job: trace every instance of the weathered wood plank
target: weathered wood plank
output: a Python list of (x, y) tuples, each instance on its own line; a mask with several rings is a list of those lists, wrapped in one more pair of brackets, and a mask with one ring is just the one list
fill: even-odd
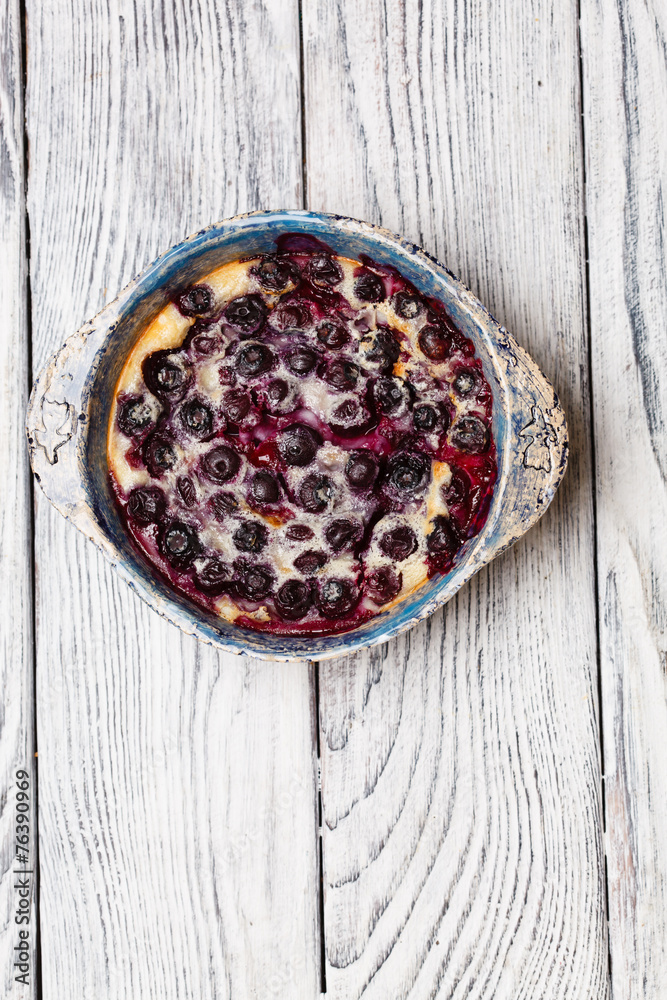
[[(19, 900), (14, 873), (19, 866), (34, 869), (36, 812), (34, 795), (36, 784), (33, 687), (31, 506), (27, 454), (23, 427), (29, 389), (27, 284), (24, 171), (23, 73), (22, 68), (20, 3), (11, 0), (0, 7), (0, 261), (0, 300), (3, 312), (3, 328), (0, 340), (0, 466), (3, 476), (2, 502), (0, 506), (0, 593), (3, 599), (0, 620), (0, 963), (0, 993), (26, 999), (36, 995), (36, 932), (34, 880), (30, 924), (16, 924), (15, 917)], [(27, 853), (32, 863), (18, 866), (16, 857), (17, 768), (29, 771), (33, 794), (30, 815), (32, 828)], [(29, 932), (29, 986), (14, 979), (23, 972), (15, 967), (20, 930)]]
[(456, 597), (442, 613), (386, 648), (320, 667), (325, 921), (327, 989), (336, 997), (353, 997), (602, 998), (607, 992), (598, 728), (593, 536), (584, 284), (583, 190), (576, 4), (537, 0), (528, 8), (514, 4), (406, 2), (397, 3), (303, 0), (308, 205), (380, 222), (422, 243), (459, 272), (553, 378), (568, 414), (572, 447), (570, 470), (558, 498), (542, 523)]
[(600, 634), (612, 995), (625, 1000), (657, 1000), (667, 994), (667, 636), (667, 272), (664, 199), (667, 180), (667, 10), (662, 3), (621, 0), (610, 5), (586, 0), (581, 5), (590, 272), (590, 303), (595, 424)]
[[(170, 627), (137, 601), (90, 547), (40, 497), (36, 523), (38, 712), (40, 729), (43, 986), (44, 998), (280, 997), (288, 987), (314, 996), (319, 980), (316, 806), (312, 699), (307, 665), (280, 666), (218, 655)], [(28, 129), (30, 141), (29, 205), (32, 237), (35, 367), (157, 252), (206, 223), (242, 210), (301, 202), (299, 39), (296, 0), (222, 5), (210, 1), (136, 4), (119, 0), (72, 7), (63, 0), (47, 5), (28, 0)]]

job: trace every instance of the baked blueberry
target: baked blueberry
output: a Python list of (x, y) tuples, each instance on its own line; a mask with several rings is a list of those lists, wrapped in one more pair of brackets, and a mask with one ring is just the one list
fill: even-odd
[(414, 319), (424, 310), (423, 302), (417, 294), (407, 291), (403, 291), (396, 293), (393, 299), (393, 306), (396, 314), (405, 319)]
[(177, 401), (184, 396), (192, 380), (192, 372), (191, 365), (183, 356), (168, 350), (161, 350), (152, 353), (143, 361), (142, 372), (145, 383), (150, 392), (164, 400)]
[(342, 618), (351, 612), (358, 603), (360, 595), (358, 587), (350, 580), (333, 578), (323, 582), (318, 589), (316, 599), (317, 606), (325, 617), (331, 619)]
[(327, 563), (328, 557), (324, 552), (312, 550), (307, 550), (294, 560), (294, 567), (300, 572), (307, 576), (313, 575)]
[(344, 518), (339, 518), (328, 525), (325, 531), (325, 537), (329, 545), (335, 553), (353, 549), (361, 539), (363, 534), (363, 527), (359, 522)]
[(466, 396), (470, 394), (477, 384), (477, 373), (469, 369), (465, 369), (458, 372), (452, 384), (457, 394), (461, 396)]
[(290, 466), (304, 467), (312, 462), (322, 442), (320, 435), (307, 425), (296, 424), (287, 428), (282, 434), (279, 440), (279, 451), (286, 464)]
[(144, 462), (151, 476), (158, 478), (175, 466), (177, 461), (177, 455), (172, 443), (169, 439), (155, 431), (144, 441), (143, 452)]
[(252, 401), (250, 396), (242, 388), (228, 390), (225, 394), (222, 401), (222, 410), (227, 420), (234, 424), (240, 424), (250, 412), (252, 405)]
[(350, 340), (350, 336), (343, 324), (334, 319), (330, 319), (322, 322), (317, 329), (317, 335), (318, 341), (331, 350), (339, 350)]
[(167, 560), (175, 569), (183, 570), (189, 567), (200, 550), (200, 545), (196, 530), (191, 526), (182, 522), (172, 522), (162, 533), (160, 539), (160, 549)]
[(395, 363), (400, 357), (401, 349), (395, 338), (389, 330), (378, 330), (373, 339), (372, 345), (366, 355), (366, 359), (373, 364), (382, 372), (387, 374), (391, 372)]
[(372, 571), (365, 580), (365, 589), (369, 596), (378, 604), (385, 604), (395, 598), (401, 590), (402, 584), (402, 578), (401, 574), (396, 572), (391, 566), (381, 566)]
[(239, 504), (238, 500), (232, 493), (224, 491), (219, 491), (210, 498), (210, 503), (211, 509), (215, 518), (223, 522), (227, 520), (230, 514), (234, 514), (238, 510)]
[(455, 554), (460, 544), (456, 532), (452, 523), (449, 519), (443, 516), (438, 516), (433, 519), (433, 527), (431, 532), (427, 536), (427, 548), (429, 553), (433, 556), (440, 557), (452, 558)]
[(435, 325), (427, 325), (419, 332), (418, 342), (420, 349), (425, 356), (431, 360), (439, 363), (445, 361), (451, 352), (452, 343), (451, 338), (447, 332), (440, 327)]
[(351, 397), (338, 404), (333, 410), (328, 424), (337, 435), (344, 437), (353, 437), (363, 434), (371, 419), (368, 409), (355, 397)]
[(271, 324), (279, 330), (284, 331), (292, 330), (299, 331), (305, 330), (312, 322), (311, 306), (309, 302), (302, 299), (289, 298), (277, 304), (271, 314)]
[(302, 508), (309, 513), (320, 513), (326, 509), (334, 495), (334, 485), (326, 475), (311, 474), (303, 480), (298, 493), (298, 499)]
[(380, 548), (385, 555), (396, 562), (401, 562), (408, 558), (417, 548), (417, 540), (415, 532), (407, 525), (398, 525), (384, 533), (380, 539), (379, 544)]
[(185, 402), (181, 408), (180, 413), (181, 420), (186, 430), (195, 437), (202, 439), (210, 434), (213, 426), (213, 415), (210, 407), (196, 397)]
[(235, 367), (238, 374), (243, 378), (254, 378), (270, 370), (275, 364), (275, 356), (266, 344), (252, 343), (244, 344), (235, 355)]
[(228, 482), (236, 476), (241, 466), (241, 457), (227, 445), (218, 445), (205, 454), (202, 458), (200, 464), (200, 469), (205, 478), (216, 484), (223, 484)]
[(294, 374), (300, 376), (309, 374), (317, 365), (319, 357), (315, 350), (305, 345), (300, 345), (287, 352), (285, 356), (285, 362), (290, 371)]
[(290, 397), (290, 385), (283, 379), (277, 378), (270, 381), (266, 387), (264, 395), (266, 408), (269, 413), (274, 414), (278, 414), (282, 412), (288, 412), (292, 407), (293, 401)]
[(348, 391), (355, 388), (361, 374), (358, 366), (352, 362), (342, 358), (337, 358), (329, 363), (324, 375), (325, 381), (334, 388), (341, 391)]
[(262, 522), (246, 520), (239, 525), (232, 535), (233, 542), (240, 551), (252, 553), (258, 553), (266, 546), (268, 533), (266, 527)]
[(118, 425), (123, 434), (129, 437), (134, 437), (141, 434), (149, 428), (153, 422), (153, 409), (150, 403), (142, 396), (134, 396), (124, 401), (118, 410)]
[(288, 526), (286, 533), (287, 538), (297, 541), (301, 541), (311, 539), (314, 534), (313, 530), (307, 525), (297, 523)]
[(206, 285), (201, 284), (192, 286), (180, 295), (177, 299), (177, 304), (182, 314), (188, 317), (200, 316), (209, 312), (213, 305), (213, 294), (211, 289)]
[(311, 588), (305, 582), (294, 579), (289, 580), (280, 587), (274, 599), (275, 606), (281, 616), (287, 620), (294, 621), (302, 619), (308, 612), (312, 604), (312, 597)]
[(253, 271), (260, 285), (268, 291), (276, 293), (285, 291), (287, 287), (298, 279), (298, 270), (292, 262), (286, 258), (268, 257), (260, 262)]
[(194, 507), (197, 498), (195, 486), (191, 478), (186, 476), (178, 477), (177, 484), (177, 491), (183, 503), (187, 507)]
[(402, 498), (409, 499), (425, 488), (429, 479), (431, 463), (428, 457), (418, 452), (393, 454), (389, 459), (387, 469), (387, 481), (394, 492)]
[(232, 300), (227, 307), (224, 314), (226, 322), (246, 335), (252, 334), (258, 331), (264, 323), (268, 312), (266, 305), (259, 295), (245, 295)]
[(280, 485), (276, 477), (271, 473), (267, 471), (258, 471), (253, 477), (251, 481), (251, 494), (253, 501), (259, 504), (274, 504), (280, 499), (281, 491)]
[(384, 285), (381, 278), (372, 272), (366, 270), (356, 278), (354, 285), (354, 294), (360, 301), (372, 303), (377, 303), (385, 298), (385, 292)]
[(413, 412), (413, 425), (416, 430), (431, 432), (436, 427), (438, 420), (438, 415), (434, 407), (426, 404), (416, 406)]
[(159, 522), (166, 512), (167, 503), (164, 492), (158, 487), (135, 488), (129, 495), (127, 507), (129, 515), (138, 523), (144, 525)]
[(333, 258), (326, 255), (312, 257), (307, 266), (306, 272), (309, 279), (316, 287), (324, 289), (328, 289), (332, 288), (342, 280), (343, 276), (342, 270), (338, 264)]
[(350, 485), (356, 489), (368, 489), (373, 486), (377, 478), (379, 470), (379, 461), (376, 455), (366, 449), (359, 449), (351, 453), (345, 468), (345, 475)]
[(215, 555), (195, 563), (194, 578), (197, 585), (200, 589), (207, 593), (216, 595), (232, 588), (233, 572), (231, 566)]
[(275, 577), (270, 567), (264, 564), (259, 564), (239, 559), (234, 563), (235, 577), (235, 585), (242, 597), (251, 600), (261, 600), (271, 593), (274, 585)]
[(402, 379), (382, 377), (378, 379), (373, 386), (373, 395), (376, 405), (380, 411), (388, 415), (396, 413), (407, 400), (408, 396), (407, 388)]
[(482, 419), (472, 415), (468, 415), (459, 418), (452, 426), (449, 433), (449, 441), (454, 447), (471, 454), (479, 454), (484, 452), (488, 449), (490, 441), (490, 434), (489, 429)]

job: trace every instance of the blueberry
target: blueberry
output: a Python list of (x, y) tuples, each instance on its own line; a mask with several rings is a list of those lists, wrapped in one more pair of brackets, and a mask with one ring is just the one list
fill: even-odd
[(280, 303), (275, 308), (271, 316), (271, 321), (280, 331), (293, 330), (303, 330), (310, 325), (312, 319), (310, 306), (307, 301), (291, 299)]
[(453, 387), (458, 394), (462, 396), (468, 395), (476, 386), (478, 379), (477, 373), (471, 370), (463, 370), (458, 373), (453, 382)]
[(230, 566), (217, 556), (208, 557), (201, 565), (196, 565), (194, 573), (195, 582), (200, 589), (211, 594), (219, 594), (226, 590), (231, 589), (233, 573)]
[(391, 456), (388, 463), (387, 475), (389, 484), (398, 495), (407, 499), (419, 491), (427, 484), (430, 472), (431, 464), (428, 457), (418, 452), (412, 453), (401, 453)]
[(325, 320), (319, 326), (317, 330), (317, 337), (320, 343), (332, 350), (337, 350), (343, 347), (350, 339), (349, 334), (343, 325), (334, 320)]
[(277, 408), (286, 400), (289, 394), (289, 384), (283, 379), (274, 379), (266, 386), (266, 395), (267, 403), (271, 410)]
[(345, 518), (341, 518), (332, 522), (325, 530), (325, 536), (328, 543), (334, 552), (338, 552), (351, 549), (360, 541), (363, 534), (363, 529), (360, 523)]
[(344, 617), (355, 607), (359, 600), (360, 594), (358, 589), (352, 581), (343, 579), (329, 579), (320, 586), (316, 599), (317, 605), (324, 616), (330, 619)]
[(214, 494), (210, 500), (210, 505), (214, 515), (217, 519), (224, 522), (229, 516), (237, 511), (239, 504), (237, 499), (232, 493), (221, 491)]
[(332, 288), (343, 279), (343, 273), (337, 262), (327, 255), (318, 256), (312, 257), (307, 266), (307, 274), (311, 282), (319, 288)]
[(417, 548), (417, 539), (414, 531), (407, 525), (399, 525), (386, 531), (380, 540), (379, 544), (380, 548), (387, 557), (397, 562), (400, 562), (408, 558)]
[(194, 506), (197, 500), (195, 487), (192, 481), (189, 477), (179, 477), (177, 481), (177, 490), (185, 506), (190, 507)]
[(197, 534), (194, 528), (182, 522), (173, 522), (163, 533), (160, 540), (161, 551), (171, 565), (177, 569), (186, 569), (192, 562), (200, 550), (200, 546)]
[(198, 399), (194, 398), (186, 402), (182, 407), (180, 413), (181, 420), (185, 428), (194, 436), (201, 439), (207, 436), (211, 432), (213, 424), (213, 415), (211, 409), (204, 403)]
[(295, 621), (303, 618), (312, 605), (312, 596), (310, 587), (301, 580), (289, 580), (280, 587), (274, 599), (276, 609), (283, 618)]
[(231, 389), (226, 392), (223, 398), (222, 405), (222, 410), (225, 416), (232, 424), (240, 424), (248, 414), (251, 408), (252, 401), (249, 395), (242, 389)]
[(353, 437), (363, 433), (370, 421), (370, 413), (360, 402), (357, 398), (348, 398), (339, 404), (332, 412), (329, 425), (339, 435), (345, 437)]
[(268, 346), (256, 343), (247, 343), (237, 353), (235, 357), (235, 367), (239, 375), (244, 378), (253, 378), (266, 372), (272, 368), (275, 362), (275, 356)]
[(354, 363), (341, 358), (337, 358), (330, 363), (324, 376), (327, 383), (336, 389), (343, 391), (354, 389), (357, 384), (360, 374), (360, 369)]
[(287, 366), (294, 375), (307, 375), (314, 369), (318, 361), (318, 355), (316, 351), (311, 348), (301, 344), (286, 354), (285, 361)]
[(416, 430), (427, 431), (432, 431), (435, 427), (437, 423), (437, 413), (434, 407), (427, 405), (420, 405), (414, 409), (413, 416), (413, 424)]
[(141, 396), (135, 396), (126, 400), (118, 410), (118, 424), (122, 433), (129, 437), (136, 436), (148, 428), (153, 421), (153, 411), (150, 403)]
[(267, 257), (252, 270), (262, 287), (271, 292), (282, 292), (294, 281), (298, 280), (298, 270), (290, 260), (283, 258)]
[(267, 471), (259, 471), (254, 476), (251, 482), (251, 492), (252, 498), (256, 503), (265, 504), (271, 504), (275, 503), (279, 500), (281, 491), (278, 481), (273, 474)]
[(456, 533), (452, 524), (448, 518), (442, 516), (438, 516), (433, 519), (433, 529), (427, 537), (427, 547), (430, 554), (441, 557), (451, 558), (456, 552), (460, 544)]
[(142, 365), (142, 371), (145, 383), (151, 393), (161, 398), (171, 400), (177, 400), (183, 397), (192, 379), (191, 367), (183, 357), (168, 350), (162, 350), (151, 353), (144, 361)]
[(191, 341), (191, 345), (194, 351), (201, 355), (207, 356), (215, 352), (218, 347), (218, 341), (216, 337), (210, 334), (205, 333), (195, 334)]
[(269, 566), (249, 562), (245, 560), (237, 560), (234, 565), (236, 573), (236, 585), (241, 596), (251, 600), (260, 600), (268, 595), (273, 588), (275, 577)]
[(300, 505), (309, 513), (319, 513), (325, 510), (334, 495), (334, 488), (332, 482), (324, 475), (311, 474), (305, 478), (301, 485), (298, 496)]
[(400, 591), (402, 586), (402, 578), (401, 574), (396, 572), (391, 566), (381, 566), (370, 573), (365, 582), (365, 590), (374, 601), (381, 605), (385, 604), (395, 598)]
[(355, 281), (354, 286), (354, 294), (360, 300), (366, 302), (377, 303), (385, 298), (385, 292), (384, 285), (380, 277), (372, 272), (368, 271), (364, 271)]
[(470, 489), (469, 480), (464, 471), (453, 467), (451, 479), (448, 485), (441, 487), (441, 493), (445, 502), (449, 505), (459, 504), (467, 500), (469, 495)]
[(423, 310), (423, 302), (417, 294), (407, 291), (401, 291), (396, 294), (393, 299), (393, 306), (396, 313), (401, 317), (405, 319), (412, 319), (418, 316)]
[(158, 477), (175, 466), (177, 460), (177, 456), (172, 444), (168, 439), (154, 432), (146, 440), (143, 447), (143, 456), (145, 464), (151, 476)]
[(232, 535), (232, 538), (237, 548), (241, 551), (255, 553), (260, 552), (265, 546), (267, 542), (267, 530), (264, 524), (256, 521), (243, 521)]
[(181, 294), (177, 299), (177, 304), (182, 314), (188, 317), (203, 315), (211, 310), (213, 303), (213, 294), (211, 289), (205, 285), (194, 285)]
[(314, 574), (327, 563), (328, 558), (325, 553), (320, 551), (308, 550), (297, 557), (294, 561), (294, 565), (297, 570), (305, 575), (310, 576)]
[(228, 323), (243, 333), (248, 334), (254, 333), (261, 328), (266, 318), (268, 309), (261, 297), (257, 295), (245, 295), (232, 300), (228, 305), (225, 311), (225, 318)]
[(487, 450), (490, 442), (490, 434), (487, 426), (479, 417), (468, 415), (460, 418), (452, 425), (449, 435), (450, 442), (454, 447), (471, 454), (478, 454)]
[(367, 489), (373, 487), (379, 471), (379, 460), (371, 451), (361, 449), (352, 452), (345, 467), (345, 474), (351, 486), (358, 489)]
[(310, 427), (298, 423), (289, 427), (283, 432), (279, 441), (279, 448), (282, 458), (288, 465), (302, 467), (306, 466), (312, 462), (322, 442), (321, 437)]
[(224, 445), (218, 445), (204, 455), (201, 461), (200, 466), (203, 475), (211, 481), (217, 484), (223, 484), (228, 482), (236, 476), (241, 466), (241, 460), (239, 455), (229, 447)]
[(407, 390), (405, 384), (401, 379), (384, 377), (377, 380), (373, 386), (373, 394), (376, 404), (381, 411), (386, 414), (391, 414), (398, 410), (407, 397)]
[(368, 360), (379, 365), (382, 369), (391, 368), (399, 358), (401, 349), (395, 338), (389, 330), (378, 330), (375, 336), (373, 345), (367, 355)]
[(313, 537), (314, 533), (312, 529), (306, 525), (297, 523), (289, 526), (286, 530), (286, 535), (290, 540), (300, 541), (307, 540)]
[(434, 325), (427, 325), (421, 330), (418, 338), (418, 342), (420, 349), (425, 356), (431, 360), (437, 362), (441, 362), (447, 359), (451, 350), (452, 343), (451, 338), (442, 328)]
[(132, 519), (141, 524), (156, 523), (162, 518), (166, 510), (166, 497), (162, 490), (156, 487), (136, 488), (130, 493), (127, 505), (128, 512)]

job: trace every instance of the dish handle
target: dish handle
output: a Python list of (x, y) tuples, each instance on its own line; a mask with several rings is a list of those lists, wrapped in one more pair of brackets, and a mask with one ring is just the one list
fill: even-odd
[(508, 409), (504, 470), (498, 470), (504, 485), (491, 528), (486, 537), (483, 561), (488, 561), (511, 545), (537, 522), (551, 502), (566, 470), (568, 454), (568, 435), (565, 415), (553, 386), (529, 356), (501, 326), (497, 337), (499, 373), (512, 402)]
[(43, 492), (56, 509), (104, 549), (110, 549), (110, 544), (92, 516), (84, 472), (85, 466), (85, 437), (89, 419), (88, 390), (97, 355), (109, 332), (107, 324), (91, 322), (72, 335), (41, 370), (32, 390), (26, 420), (26, 432), (32, 470)]

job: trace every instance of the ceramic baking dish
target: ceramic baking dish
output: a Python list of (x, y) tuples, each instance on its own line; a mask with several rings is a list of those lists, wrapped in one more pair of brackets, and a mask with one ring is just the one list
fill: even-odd
[[(419, 247), (385, 230), (350, 218), (299, 211), (258, 212), (226, 220), (198, 232), (157, 259), (92, 320), (71, 337), (41, 371), (33, 389), (27, 419), (27, 433), (33, 472), (51, 503), (102, 550), (119, 574), (153, 609), (186, 632), (231, 652), (279, 660), (326, 659), (389, 640), (428, 616), (447, 601), (471, 576), (529, 529), (547, 508), (564, 474), (567, 458), (567, 433), (564, 415), (550, 382), (512, 338), (452, 273)], [(238, 627), (210, 614), (170, 588), (137, 549), (122, 524), (109, 481), (106, 453), (107, 427), (114, 389), (127, 355), (145, 327), (174, 294), (228, 261), (276, 251), (276, 238), (287, 233), (302, 233), (317, 237), (337, 254), (358, 260), (362, 253), (382, 264), (393, 266), (424, 294), (442, 300), (458, 326), (473, 341), (493, 393), (493, 433), (498, 455), (498, 478), (489, 515), (480, 533), (464, 544), (450, 573), (436, 576), (389, 611), (381, 613), (353, 630), (336, 636), (284, 637)]]

